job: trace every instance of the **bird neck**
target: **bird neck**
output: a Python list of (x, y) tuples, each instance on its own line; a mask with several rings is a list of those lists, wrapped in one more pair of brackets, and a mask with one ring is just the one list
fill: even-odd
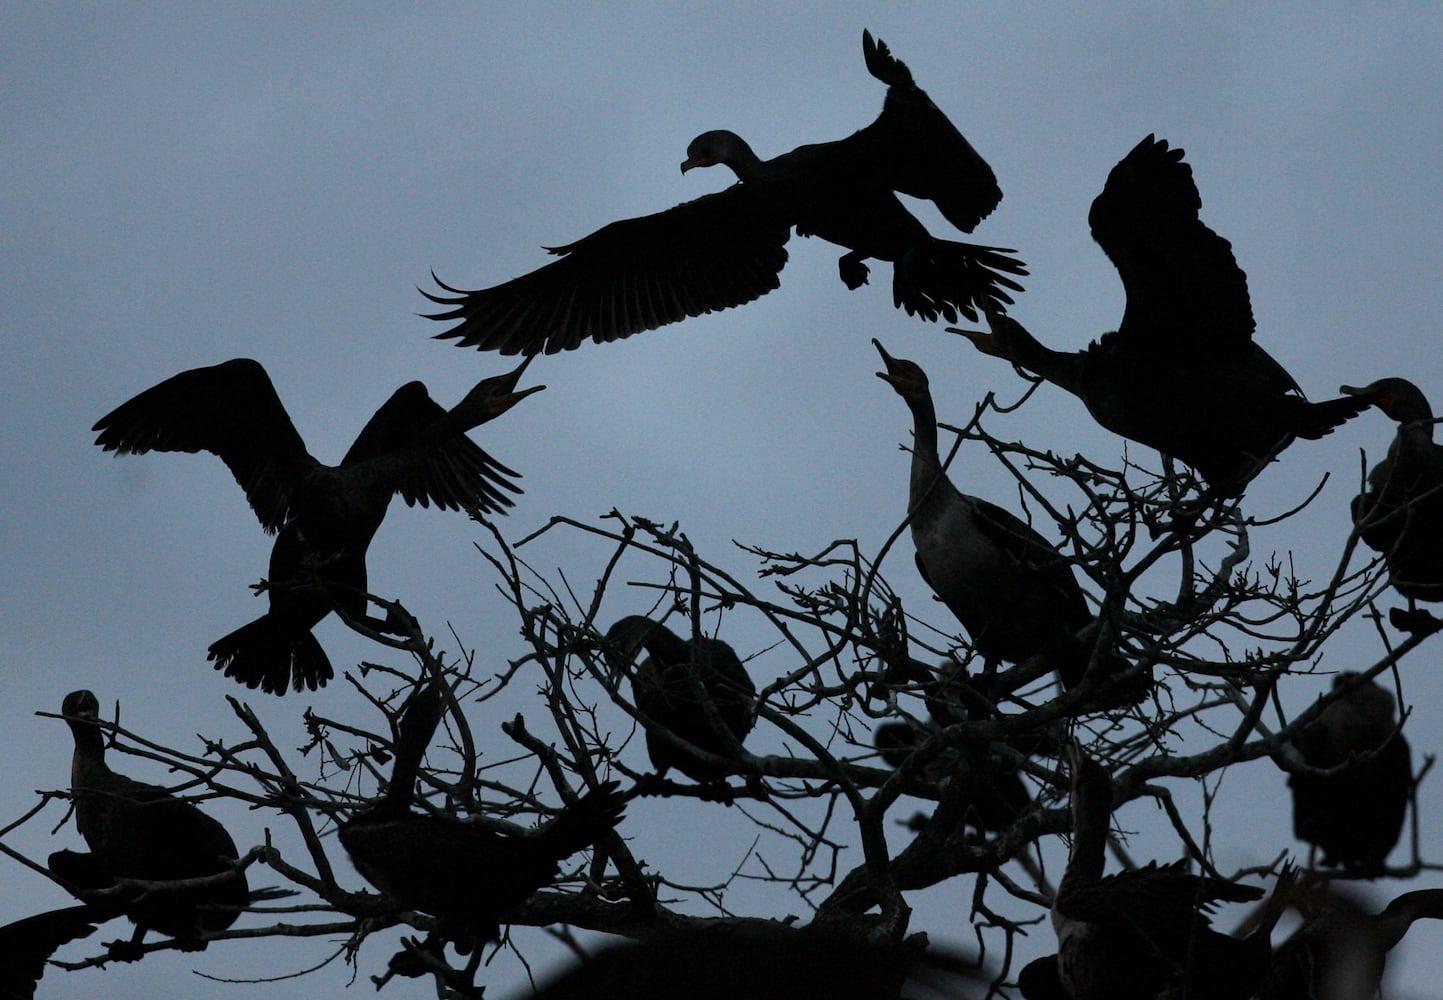
[(1074, 889), (1093, 884), (1101, 879), (1105, 866), (1105, 846), (1111, 810), (1111, 791), (1110, 780), (1105, 786), (1101, 781), (1084, 781), (1075, 789), (1073, 807), (1074, 819), (1073, 842), (1068, 864), (1058, 891), (1059, 898)]
[(1021, 324), (1008, 318), (998, 337), (1001, 354), (1013, 363), (1074, 394), (1079, 394), (1081, 387), (1080, 367), (1082, 355), (1075, 352), (1056, 351), (1042, 344)]
[(906, 397), (906, 401), (914, 416), (914, 438), (910, 471), (909, 506), (914, 514), (921, 508), (955, 491), (946, 477), (941, 463), (935, 407), (930, 394), (925, 393)]
[(97, 726), (81, 721), (69, 720), (75, 744), (72, 760), (72, 787), (94, 787), (98, 779), (103, 779), (111, 773), (104, 760), (104, 736)]
[(1423, 918), (1443, 919), (1443, 888), (1407, 892), (1397, 897), (1378, 915), (1377, 923), (1387, 948), (1390, 949), (1402, 940), (1415, 920)]

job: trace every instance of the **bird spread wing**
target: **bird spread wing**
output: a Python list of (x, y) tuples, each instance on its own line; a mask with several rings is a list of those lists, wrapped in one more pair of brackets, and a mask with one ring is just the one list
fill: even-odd
[(916, 83), (907, 65), (892, 55), (884, 42), (876, 41), (864, 31), (863, 46), (867, 67), (873, 76), (889, 86), (882, 111), (873, 123), (836, 145), (870, 165), (896, 191), (934, 202), (947, 220), (964, 232), (970, 232), (997, 207), (1002, 195), (993, 170)]
[(1254, 324), (1245, 274), (1237, 264), (1229, 242), (1200, 221), (1201, 199), (1182, 149), (1169, 149), (1167, 142), (1148, 136), (1113, 168), (1101, 194), (1094, 200), (1089, 217), (1093, 237), (1117, 268), (1126, 292), (1126, 310), (1117, 334), (1130, 348), (1183, 356), (1221, 359), (1251, 355)]
[(100, 419), (92, 429), (99, 433), (95, 443), (108, 451), (127, 454), (155, 451), (211, 452), (222, 459), (244, 491), (264, 530), (273, 534), (285, 522), (295, 486), (306, 470), (318, 464), (306, 449), (262, 364), (243, 358), (180, 373), (135, 396)]
[(97, 922), (105, 918), (86, 906), (77, 906), (43, 913), (20, 920), (0, 928), (0, 998), (31, 998), (52, 953), (65, 943), (86, 937), (95, 930)]
[(408, 505), (427, 507), (434, 503), (439, 509), (497, 511), (514, 503), (509, 494), (522, 492), (514, 481), (520, 475), (491, 457), (462, 432), (418, 455), (408, 451), (427, 426), (445, 416), (447, 411), (430, 397), (423, 383), (411, 382), (397, 390), (372, 416), (342, 460), (342, 468), (354, 468), (364, 463), (397, 463), (400, 471), (390, 480)]
[(785, 263), (791, 220), (749, 188), (738, 185), (651, 215), (614, 222), (573, 243), (549, 249), (561, 259), (510, 281), (487, 289), (467, 291), (437, 282), (446, 294), (422, 293), (434, 302), (449, 308), (427, 318), (461, 322), (438, 336), (468, 346), (510, 354), (554, 353), (575, 348), (589, 338), (601, 344), (692, 317), (747, 303), (779, 286), (778, 275)]

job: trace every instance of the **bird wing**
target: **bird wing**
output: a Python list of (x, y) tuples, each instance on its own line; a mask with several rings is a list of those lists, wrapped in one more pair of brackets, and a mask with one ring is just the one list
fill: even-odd
[(889, 87), (881, 113), (873, 123), (837, 144), (837, 153), (865, 161), (893, 190), (934, 202), (947, 220), (963, 232), (969, 232), (996, 207), (1003, 196), (992, 169), (914, 81), (907, 65), (892, 55), (884, 42), (876, 41), (864, 30), (863, 52), (869, 72)]
[(447, 310), (427, 315), (428, 319), (461, 322), (437, 336), (467, 346), (509, 354), (550, 354), (575, 348), (589, 338), (601, 344), (692, 317), (747, 303), (779, 286), (778, 274), (786, 262), (791, 219), (746, 186), (737, 185), (651, 215), (614, 222), (571, 244), (549, 249), (561, 259), (505, 283), (481, 290), (459, 290), (436, 280), (446, 294), (421, 293)]
[(32, 998), (52, 953), (65, 943), (88, 936), (104, 918), (87, 906), (77, 906), (43, 913), (22, 919), (0, 928), (0, 981), (0, 998)]
[(413, 381), (401, 387), (374, 413), (343, 458), (342, 468), (352, 469), (371, 462), (377, 475), (385, 478), (409, 505), (427, 507), (434, 503), (438, 509), (496, 511), (514, 504), (507, 492), (522, 492), (513, 480), (520, 475), (494, 459), (461, 432), (419, 454), (411, 450), (427, 426), (447, 415), (447, 410), (433, 400), (422, 383)]
[(285, 522), (296, 485), (306, 470), (319, 464), (307, 451), (262, 364), (243, 358), (179, 373), (133, 397), (97, 421), (92, 430), (99, 432), (95, 443), (106, 450), (128, 455), (155, 451), (210, 452), (221, 458), (245, 493), (263, 528), (273, 534)]
[(1012, 558), (1032, 569), (1065, 598), (1070, 618), (1080, 624), (1089, 621), (1092, 617), (1072, 568), (1063, 555), (1031, 526), (1009, 511), (980, 498), (972, 497), (976, 512), (975, 527)]
[[(1117, 335), (1129, 348), (1188, 357), (1243, 358), (1254, 355), (1251, 338), (1255, 327), (1244, 271), (1237, 265), (1230, 243), (1200, 221), (1201, 200), (1183, 149), (1169, 149), (1167, 142), (1148, 135), (1112, 169), (1102, 192), (1093, 202), (1089, 217), (1093, 237), (1119, 271), (1126, 295), (1126, 309)], [(1277, 365), (1265, 354), (1259, 363)]]

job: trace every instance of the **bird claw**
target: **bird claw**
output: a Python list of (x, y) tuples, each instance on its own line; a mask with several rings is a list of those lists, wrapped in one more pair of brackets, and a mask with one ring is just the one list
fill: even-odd
[(855, 290), (868, 282), (869, 276), (869, 267), (863, 262), (863, 258), (856, 254), (847, 254), (838, 259), (839, 276), (849, 290)]

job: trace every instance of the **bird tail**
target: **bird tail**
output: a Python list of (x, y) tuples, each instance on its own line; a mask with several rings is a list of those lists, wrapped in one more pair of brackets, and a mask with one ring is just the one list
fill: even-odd
[(1344, 396), (1321, 402), (1310, 402), (1297, 397), (1288, 397), (1291, 414), (1291, 429), (1296, 436), (1307, 439), (1316, 440), (1332, 432), (1335, 428), (1369, 408), (1374, 403), (1374, 396), (1366, 394)]
[(1023, 286), (1006, 275), (1027, 275), (1026, 267), (1009, 249), (932, 239), (915, 245), (894, 267), (894, 305), (931, 322), (942, 316), (949, 322), (957, 322), (959, 314), (970, 321), (978, 322), (978, 310), (1003, 313), (1005, 305), (1014, 302), (1007, 290), (1020, 292)]
[(317, 690), (334, 676), (333, 668), (326, 654), (309, 629), (295, 628), (267, 613), (210, 645), (207, 660), (213, 661), (216, 669), (253, 689), (259, 688), (270, 694), (285, 695), (287, 688)]
[(578, 802), (562, 811), (539, 835), (547, 842), (551, 856), (562, 859), (590, 846), (615, 827), (622, 817), (626, 797), (618, 791), (618, 781), (607, 781), (587, 793)]

